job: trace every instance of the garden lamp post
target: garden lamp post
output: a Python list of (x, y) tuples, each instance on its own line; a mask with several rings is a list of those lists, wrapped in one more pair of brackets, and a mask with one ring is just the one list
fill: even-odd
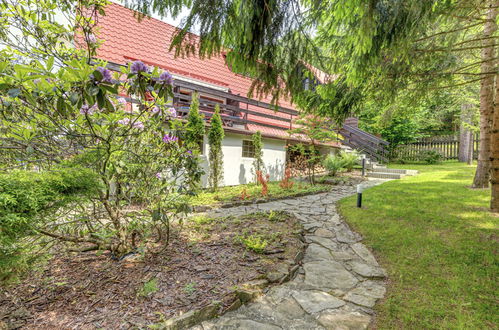
[(364, 188), (362, 185), (363, 184), (358, 184), (357, 187), (357, 207), (360, 208), (362, 207), (362, 195)]

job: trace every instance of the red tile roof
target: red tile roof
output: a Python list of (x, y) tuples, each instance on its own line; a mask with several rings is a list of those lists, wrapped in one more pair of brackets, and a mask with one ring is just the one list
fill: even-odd
[[(188, 77), (203, 81), (229, 89), (231, 93), (246, 97), (252, 82), (250, 78), (232, 72), (226, 64), (223, 54), (203, 59), (193, 55), (186, 57), (174, 57), (174, 51), (168, 51), (172, 37), (177, 28), (162, 21), (147, 16), (139, 21), (134, 11), (117, 4), (112, 3), (107, 6), (105, 11), (106, 15), (98, 17), (98, 25), (96, 36), (102, 43), (97, 52), (97, 57), (118, 64), (126, 64), (131, 61), (140, 60), (149, 65), (156, 66), (181, 76)], [(261, 117), (249, 114), (247, 119), (255, 121), (263, 121), (270, 124), (282, 126), (283, 130), (253, 124), (249, 124), (247, 128), (251, 131), (261, 130), (263, 134), (288, 138), (286, 122)], [(290, 119), (290, 115), (254, 106), (248, 106), (252, 110)], [(282, 100), (279, 105), (287, 108), (296, 109), (288, 100)], [(262, 101), (270, 103), (270, 97), (262, 97)], [(194, 43), (198, 40), (198, 36), (192, 35)]]

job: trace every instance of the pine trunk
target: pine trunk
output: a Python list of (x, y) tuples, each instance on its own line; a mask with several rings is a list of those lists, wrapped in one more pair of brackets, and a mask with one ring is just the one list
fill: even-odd
[(499, 74), (496, 77), (496, 83), (495, 102), (494, 111), (492, 117), (492, 124), (490, 138), (491, 151), (490, 158), (490, 171), (491, 193), (491, 211), (494, 212), (499, 213)]
[(487, 188), (489, 185), (490, 171), (490, 154), (491, 136), (492, 116), (494, 109), (494, 75), (489, 73), (494, 71), (495, 65), (494, 56), (494, 45), (495, 39), (490, 38), (497, 29), (496, 19), (497, 15), (497, 8), (496, 1), (491, 1), (487, 16), (487, 20), (484, 26), (484, 31), (483, 35), (484, 39), (481, 55), (483, 62), (481, 66), (481, 71), (483, 75), (481, 80), (480, 97), (480, 148), (478, 158), (478, 163), (472, 187), (477, 188)]

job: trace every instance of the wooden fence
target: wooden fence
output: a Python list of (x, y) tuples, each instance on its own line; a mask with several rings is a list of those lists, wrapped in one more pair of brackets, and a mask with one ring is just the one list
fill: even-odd
[[(443, 157), (446, 160), (458, 159), (459, 153), (459, 135), (447, 135), (445, 136), (439, 136), (422, 138), (415, 142), (408, 144), (398, 146), (391, 154), (390, 159), (402, 159), (410, 161), (416, 161), (420, 159), (421, 152), (427, 150), (434, 150), (439, 152)], [(479, 135), (475, 134), (473, 137), (473, 158), (477, 160), (479, 147)]]

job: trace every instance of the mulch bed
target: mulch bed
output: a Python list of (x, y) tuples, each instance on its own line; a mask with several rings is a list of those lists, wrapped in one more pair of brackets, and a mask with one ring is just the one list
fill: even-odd
[[(107, 253), (100, 254), (93, 252), (79, 253), (59, 252), (38, 271), (33, 271), (20, 283), (0, 292), (0, 328), (53, 329), (142, 328), (187, 311), (208, 305), (214, 301), (220, 301), (222, 308), (227, 308), (235, 300), (234, 287), (245, 282), (262, 277), (282, 263), (292, 265), (295, 256), (303, 247), (299, 237), (301, 228), (296, 219), (286, 214), (280, 214), (276, 222), (275, 217), (270, 221), (267, 214), (254, 214), (236, 218), (232, 217), (203, 222), (189, 221), (181, 230), (175, 229), (169, 247), (157, 246), (153, 253), (147, 253), (144, 257), (138, 254), (127, 257), (120, 261), (112, 260)], [(269, 242), (263, 253), (258, 254), (247, 249), (240, 241), (240, 236), (258, 234)], [(148, 293), (144, 284), (156, 282)]]

